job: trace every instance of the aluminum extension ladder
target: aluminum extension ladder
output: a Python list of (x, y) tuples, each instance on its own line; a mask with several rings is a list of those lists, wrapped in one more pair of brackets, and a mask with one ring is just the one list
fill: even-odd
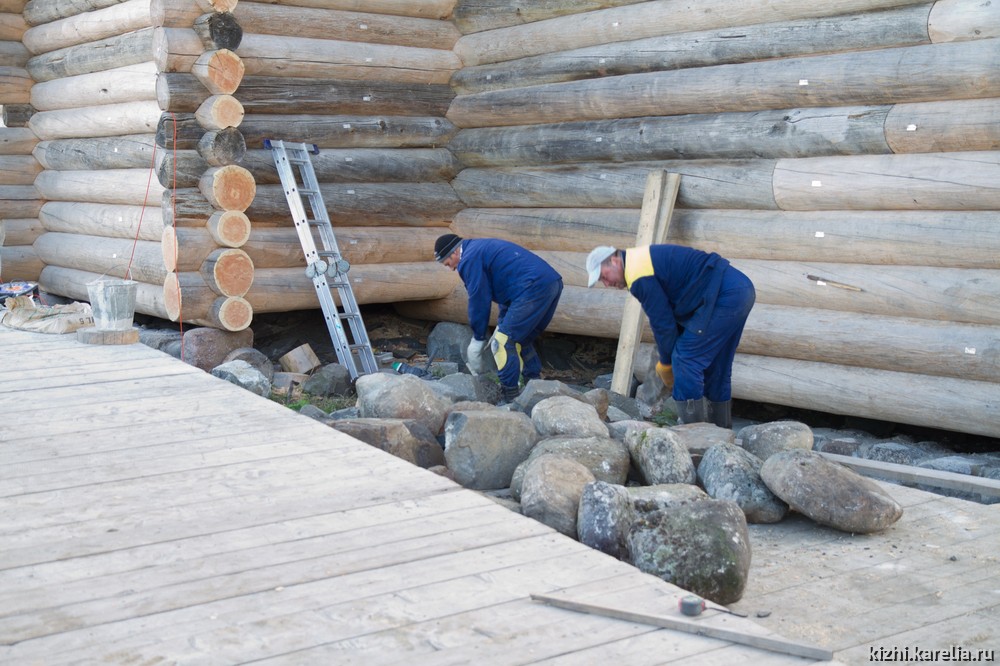
[[(347, 274), (351, 266), (340, 253), (320, 190), (310, 156), (320, 151), (315, 144), (295, 143), (265, 139), (264, 147), (270, 149), (288, 202), (307, 265), (305, 273), (313, 281), (336, 352), (339, 363), (348, 369), (353, 380), (364, 374), (378, 373), (378, 366)], [(317, 228), (323, 246), (323, 250), (317, 250), (311, 228)], [(338, 309), (330, 288), (337, 288), (342, 310)], [(353, 343), (349, 342), (343, 324), (344, 319), (348, 322)], [(312, 214), (311, 218), (306, 215), (303, 199), (308, 200)], [(296, 179), (296, 171), (302, 179), (301, 187)]]

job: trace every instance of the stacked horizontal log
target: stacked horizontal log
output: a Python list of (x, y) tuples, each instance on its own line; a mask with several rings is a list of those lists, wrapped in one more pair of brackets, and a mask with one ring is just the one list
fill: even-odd
[[(511, 0), (459, 0), (453, 17), (464, 34), (455, 45), (465, 67), (451, 80), (457, 95), (446, 117), (459, 128), (449, 146), (465, 167), (452, 183), (465, 205), (450, 227), (464, 237), (508, 237), (537, 251), (562, 273), (567, 285), (552, 330), (617, 338), (625, 292), (583, 287), (585, 253), (597, 244), (632, 245), (648, 170), (664, 169), (683, 175), (668, 241), (721, 253), (754, 280), (758, 295), (733, 372), (736, 397), (995, 436), (1000, 435), (1000, 366), (995, 340), (1000, 339), (1000, 238), (997, 221), (1000, 162), (1000, 8), (988, 3), (855, 0), (821, 3), (707, 0), (680, 12), (668, 1), (589, 3), (550, 0), (526, 14)], [(406, 315), (465, 321), (465, 293), (460, 287), (443, 300), (399, 305)]]
[[(155, 166), (157, 178), (165, 188), (160, 204), (164, 224), (160, 243), (161, 259), (168, 273), (162, 283), (165, 306), (170, 318), (235, 331), (250, 326), (254, 311), (245, 298), (254, 278), (254, 263), (243, 248), (252, 225), (245, 213), (256, 195), (256, 184), (251, 174), (239, 164), (247, 150), (240, 128), (246, 111), (235, 95), (245, 75), (244, 63), (235, 53), (244, 35), (232, 12), (237, 6), (236, 0), (169, 2), (157, 0), (151, 3), (154, 61), (159, 74), (154, 89), (161, 113), (154, 135), (159, 154)], [(205, 213), (194, 220), (173, 216), (173, 203), (181, 192), (189, 193)], [(184, 96), (171, 94), (171, 82), (182, 81), (186, 87)], [(189, 245), (191, 233), (197, 234), (204, 242)]]
[[(152, 134), (158, 113), (152, 89), (156, 74), (146, 45), (150, 31), (148, 2), (95, 0), (41, 2), (32, 0), (23, 6), (23, 16), (28, 26), (22, 41), (30, 55), (25, 66), (35, 84), (30, 89), (31, 114), (26, 124), (37, 141), (32, 152), (40, 167), (33, 184), (45, 202), (38, 211), (39, 233), (32, 244), (42, 266), (39, 279), (44, 290), (89, 301), (85, 283), (106, 275), (122, 277), (127, 274), (139, 280), (162, 280), (164, 270), (156, 252), (161, 226), (157, 200), (147, 201), (160, 193), (147, 181), (152, 153)], [(59, 275), (69, 273), (83, 280), (76, 288), (64, 289)], [(163, 308), (154, 306), (146, 312), (163, 315)]]
[[(444, 117), (454, 96), (448, 82), (461, 63), (451, 50), (461, 34), (451, 22), (441, 20), (450, 16), (454, 0), (415, 3), (399, 0), (313, 2), (300, 0), (257, 2), (241, 1), (232, 14), (245, 33), (235, 52), (247, 68), (237, 95), (246, 112), (240, 128), (247, 150), (240, 164), (254, 177), (257, 196), (245, 212), (252, 226), (243, 248), (254, 262), (254, 279), (246, 298), (256, 313), (318, 308), (314, 286), (304, 273), (305, 264), (286, 197), (265, 139), (312, 144), (320, 150), (311, 160), (340, 249), (352, 266), (349, 275), (358, 303), (390, 302), (442, 297), (454, 287), (454, 277), (428, 261), (435, 239), (465, 205), (449, 184), (461, 169), (458, 161), (445, 147), (456, 128)], [(180, 220), (200, 219), (205, 213), (191, 190), (180, 188), (165, 217)], [(190, 107), (190, 81), (170, 74), (160, 82), (159, 98)], [(201, 233), (178, 238), (178, 246), (204, 247), (208, 239)], [(179, 46), (171, 49), (177, 59), (184, 57)]]
[(28, 26), (21, 15), (26, 0), (3, 0), (0, 4), (0, 100), (4, 122), (0, 130), (0, 281), (21, 280), (37, 281), (43, 264), (32, 247), (34, 240), (41, 232), (38, 213), (42, 203), (33, 183), (40, 166), (31, 153), (37, 140), (32, 132), (23, 127), (32, 113), (29, 101), (32, 81), (26, 67), (30, 55), (20, 40)]

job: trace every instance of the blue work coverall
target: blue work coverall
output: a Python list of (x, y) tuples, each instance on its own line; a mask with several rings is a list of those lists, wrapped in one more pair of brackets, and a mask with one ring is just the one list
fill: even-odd
[(468, 316), (475, 340), (487, 339), (492, 301), (499, 305), (497, 329), (491, 344), (497, 364), (500, 383), (509, 388), (518, 387), (521, 374), (527, 380), (540, 377), (541, 363), (533, 343), (552, 320), (563, 286), (561, 276), (540, 257), (511, 242), (498, 239), (467, 239), (462, 242), (462, 253), (457, 269), (468, 293)]
[(755, 291), (751, 280), (719, 255), (677, 245), (663, 244), (629, 249), (624, 252), (624, 278), (629, 291), (640, 303), (650, 322), (658, 350), (660, 363), (672, 365), (675, 381), (672, 396), (676, 402), (706, 397), (714, 403), (731, 400), (731, 379), (734, 357), (747, 319), (755, 300)]

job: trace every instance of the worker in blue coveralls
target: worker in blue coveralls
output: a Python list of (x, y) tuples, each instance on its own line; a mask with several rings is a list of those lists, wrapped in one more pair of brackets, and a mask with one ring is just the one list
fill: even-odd
[(464, 239), (454, 234), (444, 234), (435, 243), (435, 259), (460, 275), (468, 294), (468, 317), (473, 333), (467, 352), (469, 368), (475, 375), (486, 371), (484, 352), (487, 342), (492, 301), (499, 305), (497, 328), (489, 340), (491, 352), (496, 362), (504, 402), (510, 403), (519, 395), (521, 375), (525, 381), (541, 377), (541, 362), (534, 343), (549, 324), (555, 312), (563, 287), (561, 276), (545, 261), (531, 252), (509, 241), (497, 239)]
[(755, 301), (755, 290), (751, 280), (720, 255), (678, 245), (662, 244), (621, 250), (608, 246), (596, 247), (587, 257), (588, 286), (593, 287), (599, 281), (607, 287), (626, 288), (640, 303), (650, 322), (659, 355), (656, 371), (677, 405), (679, 423), (711, 422), (720, 427), (731, 428), (731, 379), (734, 357), (747, 319)]

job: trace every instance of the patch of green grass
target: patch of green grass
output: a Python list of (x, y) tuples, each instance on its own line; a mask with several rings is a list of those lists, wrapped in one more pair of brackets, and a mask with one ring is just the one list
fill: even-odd
[(668, 427), (678, 425), (678, 416), (671, 410), (666, 408), (655, 414), (649, 419), (659, 427)]
[(296, 411), (300, 410), (305, 406), (311, 404), (327, 413), (354, 406), (357, 400), (356, 396), (315, 396), (303, 393), (295, 397), (290, 397), (279, 393), (271, 392), (270, 399)]

